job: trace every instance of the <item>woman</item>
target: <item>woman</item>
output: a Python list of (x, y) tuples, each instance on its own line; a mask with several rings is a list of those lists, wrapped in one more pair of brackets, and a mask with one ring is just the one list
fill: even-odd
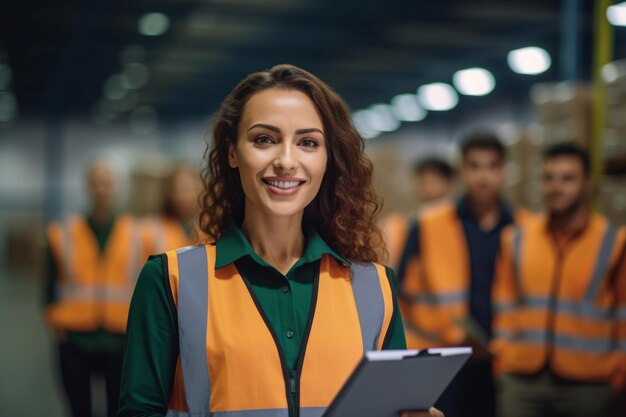
[[(349, 111), (341, 99), (315, 76), (287, 64), (248, 76), (226, 98), (216, 118), (213, 131), (213, 143), (203, 175), (204, 192), (199, 226), (212, 243), (167, 253), (149, 260), (139, 277), (129, 314), (119, 416), (321, 416), (366, 350), (405, 348), (402, 324), (395, 297), (392, 270), (374, 263), (381, 236), (374, 224), (379, 203), (371, 185), (372, 166), (363, 154), (363, 142), (351, 123)], [(433, 409), (428, 412), (404, 412), (406, 416), (433, 416), (442, 414)]]
[(167, 177), (165, 183), (162, 215), (147, 219), (145, 227), (145, 246), (148, 251), (146, 255), (165, 252), (182, 247), (192, 245), (198, 242), (198, 232), (193, 227), (199, 211), (198, 201), (201, 185), (198, 173), (191, 166), (179, 165), (172, 170)]

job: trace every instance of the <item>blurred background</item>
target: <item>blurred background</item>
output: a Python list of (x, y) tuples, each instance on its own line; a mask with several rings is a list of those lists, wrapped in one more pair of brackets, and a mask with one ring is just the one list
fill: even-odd
[(292, 63), (313, 72), (337, 91), (351, 107), (355, 124), (366, 139), (366, 150), (374, 162), (377, 186), (385, 199), (385, 212), (410, 213), (416, 201), (411, 167), (418, 158), (438, 156), (454, 164), (457, 157), (456, 142), (472, 129), (493, 129), (510, 148), (505, 191), (513, 203), (539, 210), (540, 151), (545, 145), (572, 138), (592, 150), (597, 207), (616, 222), (626, 222), (626, 3), (608, 0), (440, 0), (436, 1), (328, 0), (66, 0), (47, 2), (4, 0), (0, 3), (0, 335), (0, 416), (66, 415), (49, 335), (41, 316), (46, 222), (86, 208), (84, 169), (96, 157), (109, 161), (122, 185), (116, 196), (117, 207), (142, 217), (158, 212), (166, 177), (172, 165), (182, 163), (200, 168), (213, 114), (229, 90), (245, 75), (281, 63)]

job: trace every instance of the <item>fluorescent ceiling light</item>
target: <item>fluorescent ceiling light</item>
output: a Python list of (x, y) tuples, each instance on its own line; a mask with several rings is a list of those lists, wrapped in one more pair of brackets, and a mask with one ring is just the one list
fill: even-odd
[(138, 23), (138, 29), (141, 34), (148, 36), (159, 36), (165, 33), (169, 27), (169, 20), (168, 16), (162, 13), (155, 12), (151, 12), (146, 14), (141, 17)]
[(461, 94), (473, 96), (481, 96), (489, 94), (495, 87), (495, 78), (491, 72), (482, 68), (470, 68), (462, 70), (456, 72), (453, 77), (453, 83), (455, 87)]
[(445, 111), (450, 110), (458, 104), (458, 95), (451, 85), (444, 83), (433, 83), (422, 86), (418, 90), (419, 101), (425, 109), (435, 111)]
[(608, 7), (606, 13), (608, 21), (613, 25), (618, 26), (626, 26), (626, 2), (621, 2), (623, 3), (616, 4)]
[(507, 58), (509, 66), (514, 72), (521, 74), (536, 75), (544, 72), (550, 68), (551, 64), (551, 59), (549, 53), (544, 49), (537, 47), (526, 47), (510, 51)]
[(407, 122), (415, 122), (423, 120), (427, 114), (426, 110), (419, 104), (418, 97), (413, 94), (402, 94), (396, 96), (391, 100), (392, 110), (396, 119)]
[(383, 132), (388, 132), (395, 131), (400, 125), (400, 121), (396, 119), (394, 115), (391, 107), (387, 104), (375, 104), (369, 107), (369, 111), (371, 112), (371, 117), (370, 122), (372, 127), (376, 130)]

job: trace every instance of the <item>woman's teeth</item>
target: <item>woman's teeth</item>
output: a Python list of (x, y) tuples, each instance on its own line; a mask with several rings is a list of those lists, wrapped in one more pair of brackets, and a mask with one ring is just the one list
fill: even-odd
[(302, 182), (298, 181), (283, 181), (265, 180), (266, 182), (267, 183), (275, 187), (283, 189), (288, 189), (297, 187)]

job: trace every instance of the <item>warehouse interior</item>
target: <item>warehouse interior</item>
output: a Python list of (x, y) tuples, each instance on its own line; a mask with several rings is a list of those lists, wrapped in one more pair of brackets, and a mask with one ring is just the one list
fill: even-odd
[[(0, 333), (5, 335), (0, 345), (0, 415), (61, 417), (67, 414), (58, 377), (52, 335), (43, 320), (42, 309), (46, 264), (45, 224), (86, 208), (84, 171), (89, 162), (101, 157), (110, 162), (120, 183), (115, 207), (141, 217), (159, 212), (165, 181), (173, 166), (183, 163), (201, 170), (214, 115), (225, 96), (245, 75), (283, 63), (295, 64), (317, 75), (335, 90), (351, 108), (353, 121), (365, 140), (365, 151), (373, 163), (376, 188), (385, 200), (382, 217), (396, 212), (409, 217), (417, 207), (412, 174), (415, 161), (435, 155), (455, 165), (459, 159), (458, 142), (471, 130), (495, 131), (507, 147), (505, 194), (512, 204), (541, 211), (541, 154), (546, 145), (573, 140), (592, 154), (593, 207), (617, 224), (626, 225), (626, 2), (607, 0), (498, 0), (441, 0), (434, 2), (363, 0), (330, 1), (326, 0), (65, 0), (33, 3), (7, 0), (0, 3)], [(100, 415), (104, 398), (94, 395), (94, 415)]]

